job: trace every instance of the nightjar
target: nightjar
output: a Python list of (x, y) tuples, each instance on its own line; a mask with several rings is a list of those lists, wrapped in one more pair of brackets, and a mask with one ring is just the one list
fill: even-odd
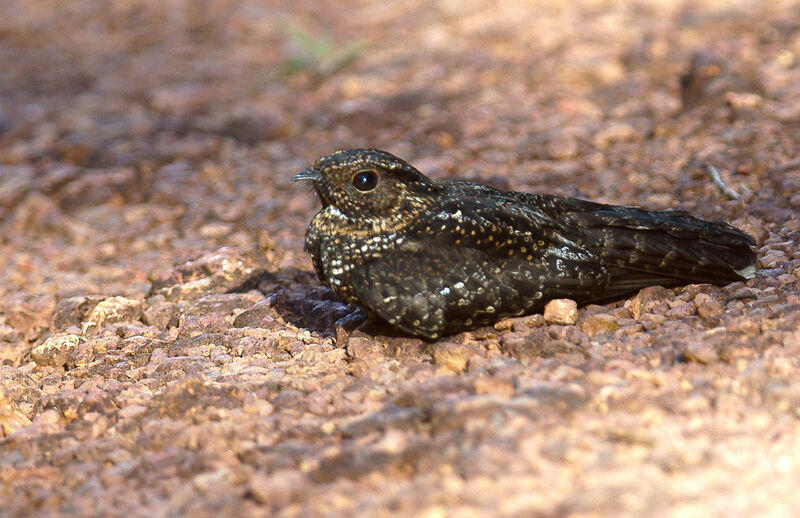
[(689, 283), (725, 283), (747, 279), (755, 274), (754, 238), (724, 223), (701, 220), (679, 212), (610, 205), (539, 193), (508, 192), (464, 181), (437, 181), (429, 178), (403, 160), (387, 152), (371, 149), (340, 151), (319, 159), (313, 166), (295, 175), (292, 180), (311, 182), (323, 205), (308, 227), (305, 244), (319, 279), (336, 293), (406, 333), (430, 339), (542, 309), (551, 298), (570, 298), (581, 304), (612, 301), (651, 285), (672, 286)]

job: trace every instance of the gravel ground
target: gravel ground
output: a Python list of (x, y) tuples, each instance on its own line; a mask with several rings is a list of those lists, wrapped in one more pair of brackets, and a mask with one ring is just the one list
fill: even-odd
[[(793, 516), (800, 509), (800, 3), (697, 0), (687, 2), (584, 0), (569, 3), (510, 0), (347, 2), (224, 0), (110, 1), (2, 0), (0, 9), (0, 515), (5, 516), (532, 516)], [(355, 312), (320, 286), (302, 249), (304, 229), (318, 205), (314, 195), (290, 183), (291, 174), (336, 148), (384, 147), (437, 178), (463, 178), (518, 190), (537, 190), (609, 202), (686, 210), (700, 217), (728, 221), (757, 237), (760, 273), (747, 283), (646, 289), (627, 301), (581, 309), (561, 300), (545, 312), (428, 343), (368, 327), (350, 332), (334, 323)], [(738, 199), (722, 193), (702, 166), (712, 163)]]

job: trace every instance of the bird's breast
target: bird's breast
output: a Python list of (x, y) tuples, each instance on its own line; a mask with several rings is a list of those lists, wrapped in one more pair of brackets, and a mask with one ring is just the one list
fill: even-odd
[(306, 237), (306, 247), (311, 255), (318, 277), (337, 294), (353, 302), (357, 302), (352, 289), (352, 278), (359, 269), (367, 267), (388, 253), (392, 253), (407, 240), (399, 231), (382, 231), (377, 227), (370, 232), (360, 229), (351, 228), (351, 226), (335, 220), (335, 215), (325, 214), (322, 210), (314, 219), (308, 229)]

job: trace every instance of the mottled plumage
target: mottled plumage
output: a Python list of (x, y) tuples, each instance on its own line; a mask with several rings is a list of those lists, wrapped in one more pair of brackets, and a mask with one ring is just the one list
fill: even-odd
[(607, 205), (563, 197), (533, 193), (506, 192), (468, 182), (432, 180), (398, 157), (379, 150), (362, 149), (337, 152), (322, 158), (292, 179), (311, 182), (324, 206), (314, 217), (307, 231), (306, 244), (319, 279), (348, 301), (354, 302), (400, 330), (429, 339), (541, 309), (552, 298), (571, 298), (582, 304), (614, 300), (650, 285), (672, 286), (694, 282), (726, 283), (752, 277), (754, 270), (754, 239), (725, 223), (703, 221), (683, 213)]

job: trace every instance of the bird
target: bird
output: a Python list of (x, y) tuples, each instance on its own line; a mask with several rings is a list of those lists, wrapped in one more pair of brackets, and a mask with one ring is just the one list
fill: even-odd
[(569, 298), (581, 305), (613, 302), (653, 284), (669, 287), (692, 283), (711, 283), (720, 285), (752, 278), (755, 274), (755, 239), (726, 223), (701, 220), (681, 211), (656, 211), (636, 207), (612, 205), (549, 194), (506, 191), (462, 180), (434, 180), (394, 154), (376, 149), (350, 149), (326, 155), (291, 179), (312, 184), (322, 206), (308, 225), (304, 244), (319, 280), (347, 302), (354, 303), (400, 332), (429, 340), (494, 323), (499, 320), (541, 311), (549, 300)]

